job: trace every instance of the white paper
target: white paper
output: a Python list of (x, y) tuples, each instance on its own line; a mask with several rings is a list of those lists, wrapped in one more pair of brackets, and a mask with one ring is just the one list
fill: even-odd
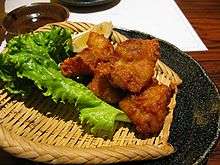
[(206, 47), (190, 24), (177, 5), (174, 0), (122, 0), (115, 6), (107, 10), (97, 12), (89, 13), (71, 13), (69, 19), (69, 20), (74, 21), (80, 21), (94, 23), (99, 23), (103, 21), (112, 21), (115, 27), (124, 28), (128, 29), (141, 31), (152, 35), (156, 37), (167, 41), (175, 45), (179, 48), (184, 51), (203, 51), (208, 49)]

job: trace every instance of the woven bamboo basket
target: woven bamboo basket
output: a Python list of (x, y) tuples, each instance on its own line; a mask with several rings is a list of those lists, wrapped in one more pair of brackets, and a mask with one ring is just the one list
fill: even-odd
[[(160, 84), (171, 85), (176, 89), (169, 105), (169, 112), (165, 120), (163, 128), (158, 136), (145, 139), (140, 139), (134, 135), (136, 134), (124, 126), (118, 129), (115, 133), (112, 139), (95, 138), (90, 133), (85, 133), (80, 125), (77, 121), (71, 105), (55, 104), (49, 99), (36, 92), (32, 96), (31, 98), (24, 100), (17, 99), (15, 95), (11, 95), (0, 88), (0, 147), (4, 150), (17, 157), (24, 158), (34, 161), (52, 164), (71, 164), (69, 163), (86, 164), (113, 163), (126, 161), (141, 160), (155, 159), (169, 155), (175, 151), (172, 145), (168, 143), (169, 131), (172, 121), (174, 108), (176, 103), (175, 101), (177, 90), (177, 85), (181, 83), (181, 80), (176, 73), (162, 62), (158, 60), (156, 64), (154, 78), (158, 80)], [(50, 24), (40, 28), (36, 31), (45, 31), (50, 30), (51, 26), (59, 26), (70, 29), (75, 33), (79, 33), (87, 30), (95, 25), (87, 23), (65, 22)], [(115, 31), (114, 31), (110, 38), (114, 43), (118, 43), (127, 39), (126, 37)]]

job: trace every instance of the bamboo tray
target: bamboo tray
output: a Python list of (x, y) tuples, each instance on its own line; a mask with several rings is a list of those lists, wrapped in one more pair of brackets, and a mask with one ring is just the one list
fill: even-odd
[[(77, 121), (71, 105), (55, 104), (48, 98), (44, 97), (37, 92), (33, 93), (32, 97), (26, 100), (21, 100), (3, 90), (1, 84), (0, 86), (0, 147), (4, 150), (17, 157), (24, 158), (34, 161), (52, 164), (70, 164), (68, 163), (87, 164), (112, 163), (137, 160), (142, 160), (155, 159), (169, 155), (175, 151), (172, 145), (168, 143), (169, 131), (173, 117), (173, 112), (176, 104), (175, 100), (177, 91), (177, 87), (181, 82), (181, 80), (176, 73), (162, 62), (158, 60), (156, 64), (154, 77), (161, 83), (167, 85), (171, 85), (176, 90), (169, 105), (169, 112), (167, 116), (162, 130), (158, 136), (156, 137), (145, 139), (140, 139), (127, 127), (122, 127), (116, 131), (112, 139), (95, 138), (91, 134), (85, 133)], [(94, 24), (78, 22), (62, 22), (47, 25), (38, 29), (37, 31), (45, 31), (50, 30), (51, 26), (59, 26), (71, 29), (73, 33), (79, 33), (89, 29), (94, 26)], [(110, 39), (115, 43), (121, 42), (127, 39), (126, 37), (115, 31), (114, 30)]]

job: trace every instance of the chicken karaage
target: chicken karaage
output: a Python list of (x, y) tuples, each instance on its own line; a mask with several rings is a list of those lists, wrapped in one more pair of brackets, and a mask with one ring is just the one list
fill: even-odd
[(156, 61), (160, 56), (159, 42), (156, 40), (131, 39), (123, 42), (119, 44), (118, 45), (115, 50), (115, 54), (120, 58), (119, 60), (115, 62), (113, 69), (111, 73), (110, 80), (111, 84), (124, 90), (126, 90), (134, 93), (138, 93), (145, 87), (151, 84), (152, 82), (152, 77), (154, 73), (154, 69), (156, 62)]
[(113, 87), (108, 80), (108, 78), (112, 69), (113, 65), (110, 63), (102, 63), (97, 66), (94, 77), (90, 83), (88, 84), (88, 88), (97, 96), (103, 100), (111, 104), (116, 104), (123, 98), (124, 94), (124, 93), (121, 89)]
[(136, 127), (136, 130), (140, 133), (144, 134), (145, 135), (154, 135), (159, 133), (163, 126), (164, 121), (166, 116), (168, 112), (168, 108), (167, 107), (170, 102), (170, 100), (172, 92), (170, 88), (164, 85), (160, 85), (156, 84), (158, 85), (154, 85), (147, 89), (142, 93), (138, 95), (133, 95), (123, 99), (119, 104), (120, 108), (125, 112), (126, 112), (129, 118)]
[(60, 67), (63, 74), (64, 75), (68, 77), (74, 77), (80, 75), (94, 75), (95, 70), (98, 64), (103, 63), (110, 62), (114, 62), (119, 59), (118, 58), (114, 53), (113, 44), (112, 46), (111, 42), (102, 35), (94, 32), (91, 32), (88, 39), (87, 43), (88, 47), (84, 49), (84, 50), (73, 57), (66, 59), (63, 63), (62, 62)]
[[(138, 132), (147, 135), (158, 134), (162, 128), (166, 116), (168, 112), (168, 108), (167, 107), (170, 101), (172, 94), (172, 89), (164, 85), (159, 85), (153, 82), (154, 69), (156, 62), (160, 56), (160, 49), (158, 40), (130, 39), (118, 44), (115, 50), (109, 40), (102, 35), (92, 32), (91, 31), (87, 43), (88, 47), (74, 57), (66, 59), (61, 65), (61, 69), (63, 74), (70, 77), (86, 75), (92, 76), (92, 80), (89, 82), (88, 87), (95, 95), (108, 103), (118, 105), (125, 112), (126, 112), (131, 121), (135, 125)], [(125, 97), (126, 93), (128, 97)]]

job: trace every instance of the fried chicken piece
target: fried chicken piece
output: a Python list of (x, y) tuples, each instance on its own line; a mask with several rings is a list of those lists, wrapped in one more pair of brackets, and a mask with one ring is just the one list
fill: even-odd
[(87, 42), (88, 48), (85, 49), (74, 57), (67, 59), (61, 64), (61, 68), (63, 75), (70, 77), (73, 77), (85, 75), (90, 75), (94, 76), (92, 80), (88, 85), (89, 89), (93, 91), (95, 95), (109, 103), (113, 104), (117, 103), (121, 100), (123, 91), (122, 93), (120, 89), (118, 89), (114, 88), (109, 82), (107, 77), (108, 77), (112, 69), (112, 64), (120, 58), (114, 54), (114, 51), (113, 46), (108, 39), (105, 38), (104, 35), (96, 34), (98, 33), (91, 32), (89, 36), (89, 38)]
[(108, 103), (112, 104), (116, 104), (122, 99), (123, 95), (120, 89), (114, 88), (105, 77), (100, 76), (95, 76), (89, 84), (88, 87), (96, 96), (105, 101)]
[(105, 63), (97, 66), (95, 73), (95, 75), (91, 82), (89, 83), (88, 88), (93, 91), (94, 94), (100, 98), (108, 103), (112, 104), (116, 104), (117, 103), (124, 97), (124, 93), (121, 89), (115, 88), (112, 86), (108, 80), (108, 77), (112, 69), (112, 64), (110, 63)]
[(117, 62), (114, 67), (113, 71), (111, 72), (111, 76), (110, 80), (113, 85), (114, 86), (119, 87), (124, 90), (126, 91), (127, 90), (131, 92), (138, 93), (140, 92), (142, 88), (151, 84), (153, 75), (154, 73), (154, 66), (155, 66), (153, 62), (146, 60), (142, 60), (144, 61), (139, 61), (132, 63), (127, 63)]
[(116, 62), (113, 69), (111, 73), (110, 80), (112, 84), (113, 85), (122, 88), (123, 90), (127, 90), (134, 93), (139, 93), (143, 87), (147, 86), (151, 84), (154, 71), (155, 64), (160, 55), (159, 52), (159, 42), (156, 40), (131, 39), (123, 42), (119, 44), (116, 48), (115, 52), (119, 58), (120, 57), (121, 57), (119, 61)]
[(159, 84), (152, 86), (139, 95), (133, 95), (129, 97), (123, 99), (119, 104), (120, 108), (125, 112), (126, 112), (129, 118), (134, 124), (135, 125), (138, 132), (143, 134), (146, 135), (154, 135), (159, 133), (163, 126), (164, 121), (166, 116), (168, 112), (168, 108), (167, 107), (170, 101), (171, 95), (172, 93), (170, 88), (164, 85), (157, 85)]
[(67, 77), (75, 77), (81, 75), (91, 75), (93, 73), (90, 67), (85, 63), (84, 63), (83, 59), (79, 56), (77, 54), (77, 56), (65, 59), (63, 63), (62, 62), (60, 66), (62, 74)]
[(139, 60), (146, 59), (156, 62), (157, 60), (160, 56), (159, 48), (159, 44), (158, 40), (154, 39), (151, 40), (147, 39), (130, 39), (123, 42), (119, 43), (115, 50), (115, 51), (118, 55), (118, 56), (122, 57), (122, 60), (127, 62), (131, 62)]
[(96, 68), (99, 63), (114, 62), (119, 59), (118, 58), (114, 53), (113, 45), (111, 44), (109, 40), (104, 37), (105, 36), (94, 32), (91, 32), (90, 34), (87, 42), (88, 48), (86, 48), (75, 56), (67, 59), (61, 64), (61, 70), (63, 74), (64, 75), (68, 77), (72, 77), (80, 75), (89, 75), (94, 74)]
[(106, 63), (102, 63), (98, 64), (95, 70), (95, 74), (98, 76), (100, 76), (109, 77), (114, 65), (114, 63), (108, 62)]

